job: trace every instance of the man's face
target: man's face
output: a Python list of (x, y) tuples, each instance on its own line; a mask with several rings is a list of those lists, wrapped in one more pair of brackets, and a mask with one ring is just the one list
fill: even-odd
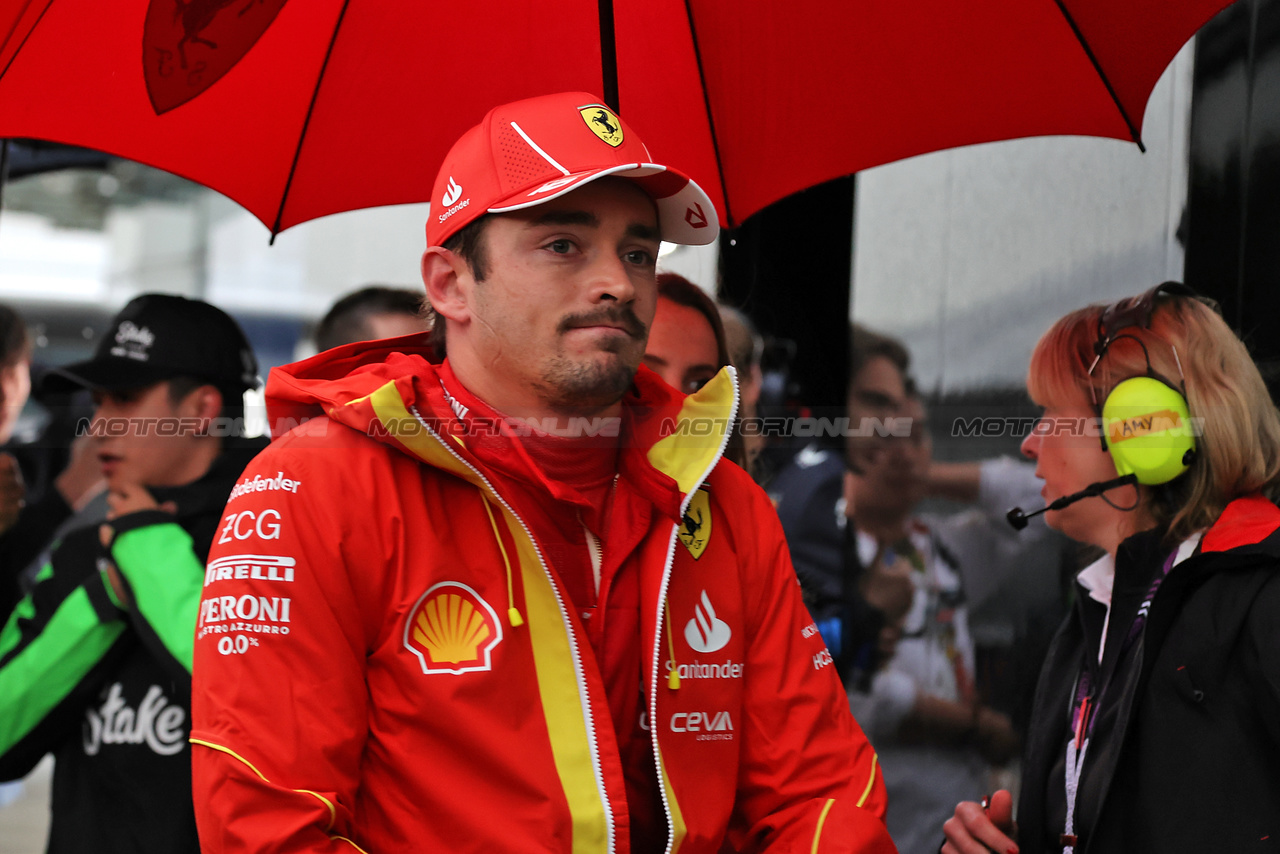
[(21, 357), (8, 365), (0, 368), (0, 443), (8, 442), (12, 435), (22, 409), (29, 396), (31, 388), (29, 361)]
[(906, 398), (891, 418), (910, 420), (910, 435), (894, 435), (877, 440), (880, 446), (858, 482), (856, 500), (857, 509), (906, 516), (924, 498), (929, 468), (932, 458), (932, 446), (923, 405), (917, 398)]
[(146, 487), (183, 485), (198, 478), (208, 464), (192, 452), (201, 439), (196, 399), (200, 390), (194, 390), (176, 403), (170, 399), (169, 382), (165, 381), (136, 389), (94, 391), (95, 411), (91, 428), (102, 473), (110, 489), (115, 490), (126, 484), (138, 484)]
[(907, 399), (904, 376), (892, 360), (883, 356), (877, 356), (868, 360), (851, 380), (848, 395), (848, 413), (854, 434), (848, 441), (846, 452), (850, 465), (856, 469), (867, 470), (875, 465), (886, 444), (875, 428), (900, 415)]
[(460, 275), (461, 288), (468, 301), (469, 322), (465, 337), (450, 333), (449, 350), (451, 360), (464, 347), (483, 373), (488, 403), (513, 415), (522, 415), (510, 407), (534, 404), (568, 412), (600, 410), (617, 402), (630, 385), (642, 357), (656, 302), (655, 266), (659, 242), (656, 208), (648, 196), (630, 182), (605, 177), (560, 198), (522, 211), (492, 216), (482, 236), (488, 269), (486, 278), (478, 283)]
[(713, 377), (719, 369), (718, 349), (713, 327), (704, 314), (695, 307), (682, 305), (665, 298), (659, 298), (644, 357), (644, 363), (672, 387), (686, 395), (695, 392)]

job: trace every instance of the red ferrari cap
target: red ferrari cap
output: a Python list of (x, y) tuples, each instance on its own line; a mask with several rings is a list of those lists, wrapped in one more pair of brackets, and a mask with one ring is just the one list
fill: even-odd
[(496, 107), (454, 144), (435, 180), (426, 230), (427, 245), (437, 246), (481, 215), (519, 210), (557, 198), (593, 180), (610, 175), (631, 179), (653, 199), (657, 208), (661, 238), (670, 243), (701, 245), (712, 243), (719, 233), (718, 219), (709, 197), (689, 177), (673, 169), (654, 163), (644, 143), (625, 121), (593, 95), (579, 92), (541, 96)]

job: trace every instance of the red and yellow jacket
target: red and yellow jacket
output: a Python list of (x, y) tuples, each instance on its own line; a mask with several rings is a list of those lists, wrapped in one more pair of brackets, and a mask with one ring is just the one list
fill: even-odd
[[(232, 493), (210, 555), (195, 644), (192, 737), (196, 811), (203, 851), (530, 852), (628, 852), (622, 766), (601, 675), (580, 619), (532, 532), (471, 458), (421, 336), (342, 348), (272, 373), (267, 393), (272, 424), (310, 419), (277, 440), (250, 465)], [(639, 575), (642, 673), (672, 852), (715, 854), (726, 837), (741, 852), (893, 852), (882, 822), (886, 798), (875, 755), (851, 716), (828, 653), (802, 604), (776, 513), (743, 471), (719, 460), (737, 396), (729, 371), (686, 399), (642, 369), (626, 402), (618, 489), (636, 478), (659, 478), (670, 487), (673, 507), (653, 509), (643, 543), (626, 559)]]

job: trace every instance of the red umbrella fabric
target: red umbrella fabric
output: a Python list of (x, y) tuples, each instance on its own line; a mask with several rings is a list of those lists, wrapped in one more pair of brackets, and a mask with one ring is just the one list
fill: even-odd
[[(86, 146), (166, 169), (220, 191), (243, 205), (275, 232), (319, 216), (358, 208), (429, 200), (433, 177), (449, 145), (495, 104), (557, 91), (601, 91), (611, 52), (602, 50), (599, 0), (449, 2), (418, 0), (0, 0), (0, 136), (35, 138)], [(659, 158), (688, 172), (716, 202), (723, 225), (732, 227), (771, 202), (811, 185), (900, 158), (959, 145), (1035, 135), (1080, 134), (1136, 140), (1150, 90), (1180, 46), (1230, 0), (795, 0), (612, 0), (619, 109)]]

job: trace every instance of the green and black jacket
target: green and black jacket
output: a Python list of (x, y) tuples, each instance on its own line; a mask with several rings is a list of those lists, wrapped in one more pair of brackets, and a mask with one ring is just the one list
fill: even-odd
[[(31, 594), (20, 602), (0, 633), (0, 780), (21, 778), (48, 752), (56, 754), (49, 852), (196, 852), (198, 844), (191, 802), (189, 730), (192, 649), (206, 557), (229, 494), (244, 467), (265, 442), (241, 443), (223, 453), (204, 477), (186, 486), (151, 490), (158, 502), (174, 502), (178, 512), (144, 511), (114, 520), (115, 537), (109, 550), (100, 543), (97, 525), (72, 531), (57, 543)], [(109, 562), (118, 566), (132, 604), (124, 608), (112, 592), (104, 571)]]

